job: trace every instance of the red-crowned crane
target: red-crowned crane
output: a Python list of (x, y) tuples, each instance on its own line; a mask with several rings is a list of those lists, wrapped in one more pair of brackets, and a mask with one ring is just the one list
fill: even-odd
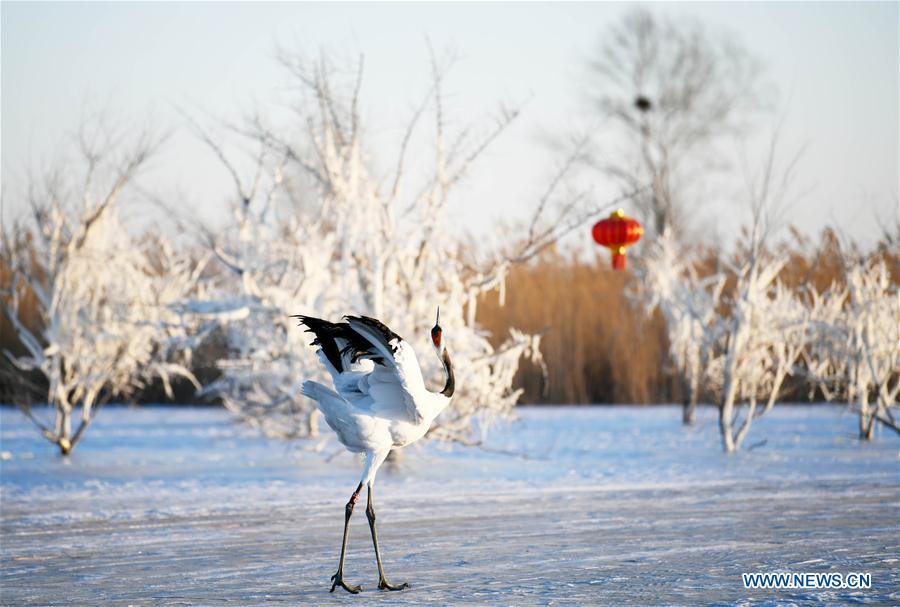
[(454, 374), (449, 354), (443, 346), (438, 310), (437, 322), (430, 332), (433, 346), (445, 369), (447, 377), (444, 389), (436, 393), (426, 389), (419, 363), (412, 346), (378, 320), (364, 316), (344, 316), (345, 322), (335, 323), (303, 315), (295, 316), (315, 337), (311, 345), (318, 346), (317, 355), (334, 380), (334, 389), (313, 381), (304, 381), (301, 392), (316, 401), (328, 424), (336, 433), (341, 443), (352, 452), (365, 454), (365, 462), (360, 481), (345, 507), (345, 523), (338, 571), (332, 578), (331, 593), (338, 585), (355, 595), (361, 587), (346, 584), (343, 577), (350, 518), (363, 486), (367, 486), (368, 496), (366, 512), (374, 546), (379, 576), (379, 589), (400, 590), (408, 587), (408, 583), (392, 584), (385, 577), (378, 542), (373, 501), (373, 486), (377, 470), (393, 448), (407, 445), (423, 437), (433, 421), (448, 405), (454, 392)]

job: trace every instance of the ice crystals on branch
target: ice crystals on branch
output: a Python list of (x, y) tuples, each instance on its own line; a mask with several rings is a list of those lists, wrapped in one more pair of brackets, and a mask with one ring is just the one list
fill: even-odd
[[(432, 434), (466, 441), (474, 419), (483, 430), (493, 418), (509, 414), (520, 393), (511, 384), (523, 356), (540, 364), (540, 338), (514, 329), (496, 349), (474, 320), (477, 296), (500, 287), (511, 264), (528, 260), (575, 225), (576, 214), (586, 212), (580, 198), (572, 202), (559, 217), (550, 217), (548, 201), (575, 163), (580, 150), (564, 163), (537, 209), (528, 238), (473, 265), (462, 241), (453, 235), (448, 219), (454, 190), (486, 147), (505, 130), (518, 113), (506, 110), (490, 129), (478, 137), (469, 131), (451, 132), (445, 117), (443, 87), (447, 69), (432, 55), (432, 87), (405, 128), (388, 175), (374, 176), (371, 149), (358, 106), (362, 80), (362, 59), (346, 78), (326, 57), (312, 63), (285, 53), (280, 59), (301, 92), (293, 108), (298, 123), (269, 126), (261, 115), (229, 132), (257, 150), (253, 180), (246, 183), (220, 143), (202, 129), (198, 131), (233, 175), (237, 196), (231, 201), (234, 221), (224, 231), (207, 233), (207, 242), (228, 276), (214, 290), (218, 305), (227, 310), (231, 302), (244, 302), (250, 313), (246, 317), (220, 316), (230, 354), (218, 362), (223, 375), (205, 391), (219, 396), (234, 413), (273, 434), (294, 436), (316, 434), (315, 405), (298, 391), (302, 378), (328, 381), (307, 344), (308, 338), (289, 317), (293, 313), (335, 319), (349, 312), (380, 318), (422, 352), (431, 347), (428, 338), (436, 304), (440, 306), (444, 337), (453, 351), (457, 390), (450, 408), (437, 421)], [(426, 115), (432, 117), (430, 159), (421, 154), (411, 163), (409, 148), (419, 135)], [(421, 354), (426, 382), (439, 382), (443, 374), (437, 361)]]
[[(5, 355), (22, 372), (39, 372), (48, 382), (47, 401), (56, 413), (53, 422), (43, 421), (26, 400), (19, 403), (24, 412), (65, 455), (78, 444), (102, 403), (113, 397), (124, 398), (159, 377), (170, 397), (172, 377), (184, 378), (200, 387), (190, 370), (191, 350), (188, 335), (198, 335), (198, 326), (177, 311), (177, 304), (197, 294), (196, 287), (204, 265), (174, 250), (164, 239), (135, 239), (120, 219), (120, 197), (133, 192), (132, 184), (159, 142), (142, 136), (117, 162), (112, 159), (120, 150), (84, 127), (81, 132), (79, 165), (69, 165), (61, 175), (74, 176), (69, 180), (50, 174), (42, 181), (29, 184), (30, 224), (17, 226), (20, 235), (31, 235), (9, 253), (13, 272), (12, 283), (4, 302), (4, 310), (27, 354), (17, 356), (7, 351)], [(34, 295), (39, 319), (34, 328), (21, 320), (23, 296), (29, 291)]]

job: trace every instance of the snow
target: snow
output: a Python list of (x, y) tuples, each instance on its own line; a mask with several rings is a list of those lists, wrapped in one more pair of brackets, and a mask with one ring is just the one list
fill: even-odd
[[(364, 513), (359, 507), (352, 524), (346, 580), (363, 585), (362, 598), (388, 605), (776, 604), (898, 603), (900, 596), (898, 509), (900, 502), (900, 444), (892, 435), (879, 435), (871, 445), (856, 440), (857, 417), (836, 406), (780, 406), (758, 421), (752, 441), (766, 443), (728, 456), (720, 451), (715, 410), (700, 408), (697, 427), (682, 428), (680, 407), (518, 408), (518, 421), (492, 429), (486, 451), (434, 443), (406, 448), (400, 461), (382, 468), (376, 486), (376, 507), (387, 576), (392, 582), (409, 581), (413, 589), (389, 594), (376, 590), (377, 574)], [(104, 408), (77, 451), (65, 461), (17, 410), (0, 408), (2, 515), (2, 604), (31, 605), (81, 604), (188, 605), (338, 604), (361, 598), (327, 591), (338, 560), (344, 504), (357, 483), (361, 463), (330, 439), (283, 442), (233, 422), (224, 409), (170, 407)], [(870, 572), (874, 583), (871, 590), (745, 591), (740, 572)]]

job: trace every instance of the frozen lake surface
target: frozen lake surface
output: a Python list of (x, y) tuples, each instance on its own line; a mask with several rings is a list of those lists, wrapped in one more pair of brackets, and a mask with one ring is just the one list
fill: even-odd
[[(855, 440), (856, 418), (837, 407), (780, 407), (754, 424), (749, 443), (766, 443), (730, 457), (720, 452), (714, 410), (702, 410), (697, 428), (684, 429), (678, 408), (521, 408), (518, 421), (493, 429), (489, 441), (491, 448), (525, 454), (530, 458), (436, 444), (406, 448), (400, 461), (380, 471), (376, 488), (379, 533), (388, 579), (411, 582), (412, 589), (393, 593), (378, 591), (375, 562), (363, 506), (354, 513), (345, 579), (364, 588), (361, 595), (328, 592), (339, 554), (344, 504), (357, 483), (361, 464), (331, 440), (284, 442), (263, 438), (216, 408), (106, 408), (71, 458), (64, 462), (17, 410), (0, 409), (2, 540), (2, 605), (308, 605), (353, 604), (418, 605), (900, 604), (900, 440), (884, 433), (871, 445)], [(743, 589), (741, 572), (871, 572), (871, 590), (773, 591)]]

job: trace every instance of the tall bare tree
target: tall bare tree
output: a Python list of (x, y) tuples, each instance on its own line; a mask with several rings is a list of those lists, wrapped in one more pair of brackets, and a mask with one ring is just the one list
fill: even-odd
[(595, 55), (588, 62), (589, 96), (602, 117), (601, 124), (616, 133), (604, 141), (619, 141), (617, 146), (603, 148), (598, 168), (633, 190), (650, 184), (635, 201), (649, 226), (658, 234), (673, 228), (676, 235), (686, 226), (688, 210), (697, 202), (699, 188), (708, 181), (705, 177), (722, 162), (715, 155), (716, 143), (725, 137), (742, 131), (753, 110), (761, 107), (762, 91), (759, 65), (735, 39), (709, 34), (698, 22), (659, 17), (641, 7), (631, 11), (601, 36)]

